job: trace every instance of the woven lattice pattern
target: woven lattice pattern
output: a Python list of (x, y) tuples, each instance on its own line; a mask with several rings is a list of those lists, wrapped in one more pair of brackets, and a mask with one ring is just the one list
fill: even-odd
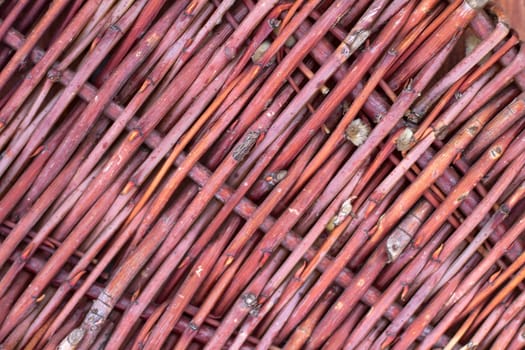
[(521, 349), (525, 347), (524, 236), (525, 222), (525, 51), (500, 9), (484, 0), (236, 0), (34, 0), (0, 0), (0, 347), (7, 349), (280, 349)]

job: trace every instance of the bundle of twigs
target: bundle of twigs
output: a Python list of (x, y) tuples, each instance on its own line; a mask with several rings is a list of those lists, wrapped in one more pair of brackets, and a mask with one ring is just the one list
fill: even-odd
[(518, 349), (525, 348), (525, 252), (522, 241), (525, 222), (525, 51), (498, 8), (482, 0), (312, 0), (308, 1), (98, 0), (0, 0), (0, 270), (0, 342), (5, 349), (185, 348), (386, 349), (478, 348)]

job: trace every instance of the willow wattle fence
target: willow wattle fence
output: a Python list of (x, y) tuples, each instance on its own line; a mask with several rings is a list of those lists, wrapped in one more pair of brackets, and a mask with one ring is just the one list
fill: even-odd
[(486, 0), (18, 0), (0, 0), (0, 349), (512, 349), (525, 349), (525, 49), (500, 8)]

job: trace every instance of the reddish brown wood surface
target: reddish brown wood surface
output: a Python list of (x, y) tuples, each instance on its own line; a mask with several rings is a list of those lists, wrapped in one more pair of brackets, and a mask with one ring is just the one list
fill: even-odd
[(525, 349), (525, 177), (525, 43), (519, 43), (517, 32), (525, 39), (525, 0), (220, 0), (117, 0), (0, 0), (0, 349), (74, 349), (108, 348), (115, 349), (340, 349)]
[(498, 0), (498, 2), (504, 9), (509, 19), (511, 25), (519, 34), (521, 39), (524, 40), (525, 38), (525, 0)]

